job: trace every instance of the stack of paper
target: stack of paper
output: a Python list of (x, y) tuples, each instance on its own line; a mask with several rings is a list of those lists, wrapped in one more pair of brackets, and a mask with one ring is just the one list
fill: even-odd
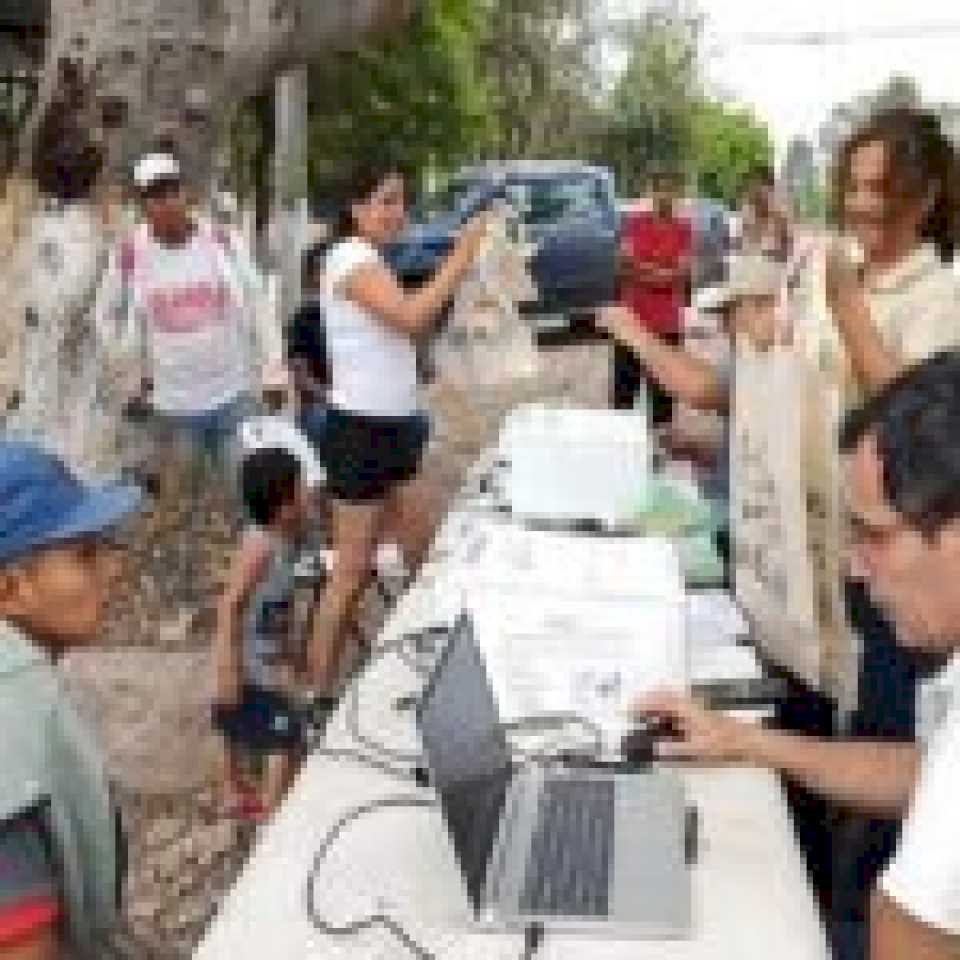
[(651, 462), (646, 419), (641, 413), (571, 408), (550, 408), (532, 405), (516, 409), (504, 425), (501, 450), (509, 464), (505, 479), (507, 501), (513, 513), (519, 516), (555, 520), (597, 520), (611, 525), (628, 518), (645, 495), (650, 474)]

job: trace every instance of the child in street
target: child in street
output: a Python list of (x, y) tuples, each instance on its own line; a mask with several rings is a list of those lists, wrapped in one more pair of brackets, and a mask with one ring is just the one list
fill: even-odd
[(107, 538), (110, 530), (137, 507), (140, 492), (134, 487), (91, 488), (80, 483), (57, 458), (31, 443), (4, 440), (0, 444), (0, 789), (0, 960), (56, 960), (66, 954), (89, 960), (102, 957), (101, 939), (115, 920), (120, 886), (119, 824), (101, 752), (61, 691), (55, 663), (65, 651), (96, 641), (119, 564)]
[[(301, 714), (296, 705), (299, 658), (295, 640), (295, 586), (297, 563), (310, 512), (310, 498), (302, 462), (286, 448), (264, 447), (253, 451), (240, 465), (240, 483), (243, 501), (251, 523), (241, 536), (219, 605), (216, 637), (217, 693), (213, 711), (213, 724), (223, 737), (222, 800), (225, 813), (258, 820), (276, 809), (293, 778), (303, 739)], [(243, 751), (263, 759), (263, 775), (257, 788), (244, 785), (241, 767)]]

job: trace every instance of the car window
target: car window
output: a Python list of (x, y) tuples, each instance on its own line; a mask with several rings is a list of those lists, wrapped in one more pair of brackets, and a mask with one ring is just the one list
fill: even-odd
[(524, 220), (530, 224), (543, 224), (555, 222), (565, 218), (593, 212), (605, 205), (605, 193), (602, 182), (599, 178), (587, 175), (575, 175), (553, 178), (533, 178), (526, 180), (509, 181), (507, 185), (508, 193), (517, 197), (519, 204), (524, 210)]
[(414, 212), (411, 218), (416, 222), (425, 222), (436, 215), (450, 213), (461, 215), (469, 215), (469, 208), (481, 203), (481, 195), (488, 193), (489, 185), (478, 179), (455, 178), (450, 180), (445, 188), (424, 198)]

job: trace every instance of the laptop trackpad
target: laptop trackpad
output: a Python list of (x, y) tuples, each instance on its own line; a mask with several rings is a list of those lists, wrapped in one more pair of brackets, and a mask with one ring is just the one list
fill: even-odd
[(686, 804), (684, 784), (672, 771), (656, 770), (647, 773), (617, 778), (616, 812), (617, 840), (611, 891), (611, 919), (628, 924), (638, 924), (664, 936), (683, 936), (689, 933), (691, 922), (691, 885), (689, 869), (685, 861), (685, 834)]

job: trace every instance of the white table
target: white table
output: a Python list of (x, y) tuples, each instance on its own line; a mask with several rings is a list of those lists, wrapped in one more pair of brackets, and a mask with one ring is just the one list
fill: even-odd
[[(701, 811), (700, 859), (693, 869), (694, 935), (685, 941), (619, 941), (548, 935), (541, 950), (544, 958), (631, 960), (730, 957), (739, 960), (825, 960), (827, 949), (776, 778), (766, 772), (752, 769), (684, 770), (690, 797)], [(263, 833), (251, 859), (195, 955), (202, 960), (260, 960), (263, 956), (373, 959), (402, 956), (404, 952), (388, 932), (379, 927), (343, 939), (316, 932), (306, 913), (306, 882), (313, 858), (332, 824), (347, 811), (393, 795), (429, 799), (430, 792), (360, 762), (317, 754), (309, 759), (284, 808)], [(519, 936), (466, 932), (467, 908), (459, 872), (437, 808), (387, 809), (365, 817), (346, 830), (320, 867), (317, 903), (327, 921), (342, 925), (382, 911), (398, 919), (416, 940), (438, 956), (459, 960), (521, 956)], [(358, 682), (360, 733), (400, 753), (416, 753), (417, 738), (411, 713), (394, 708), (395, 699), (419, 689), (423, 678), (395, 653), (386, 653)], [(333, 720), (326, 736), (327, 747), (358, 750), (346, 707)]]
[[(380, 653), (354, 684), (325, 732), (323, 750), (349, 752), (352, 758), (317, 752), (309, 758), (283, 808), (264, 830), (250, 860), (196, 952), (198, 960), (260, 960), (264, 957), (375, 960), (408, 956), (408, 951), (380, 924), (346, 937), (317, 931), (307, 913), (307, 880), (315, 855), (334, 824), (348, 812), (388, 797), (410, 798), (415, 804), (432, 800), (432, 793), (404, 777), (419, 755), (419, 741), (412, 713), (396, 704), (421, 690), (431, 659), (402, 641), (405, 634), (431, 623), (448, 622), (460, 607), (455, 586), (471, 550), (471, 531), (484, 506), (468, 485), (440, 532), (434, 554), (418, 582), (401, 601), (379, 638)], [(689, 767), (682, 770), (690, 796), (701, 814), (700, 857), (692, 872), (694, 904), (692, 937), (673, 941), (629, 941), (548, 934), (537, 957), (576, 960), (700, 960), (827, 960), (826, 942), (776, 777), (762, 770), (736, 768), (708, 770)], [(432, 956), (454, 960), (521, 957), (523, 944), (519, 935), (468, 930), (469, 911), (461, 877), (438, 807), (408, 806), (371, 812), (345, 829), (317, 869), (316, 908), (326, 922), (343, 926), (379, 913), (391, 916)], [(757, 666), (721, 632), (718, 637), (692, 644), (692, 674), (722, 671), (724, 644), (748, 676)], [(573, 746), (584, 733), (573, 728), (548, 735), (551, 746)], [(385, 760), (400, 772), (399, 777), (362, 761), (364, 756)], [(538, 749), (535, 736), (519, 745), (525, 751)]]

